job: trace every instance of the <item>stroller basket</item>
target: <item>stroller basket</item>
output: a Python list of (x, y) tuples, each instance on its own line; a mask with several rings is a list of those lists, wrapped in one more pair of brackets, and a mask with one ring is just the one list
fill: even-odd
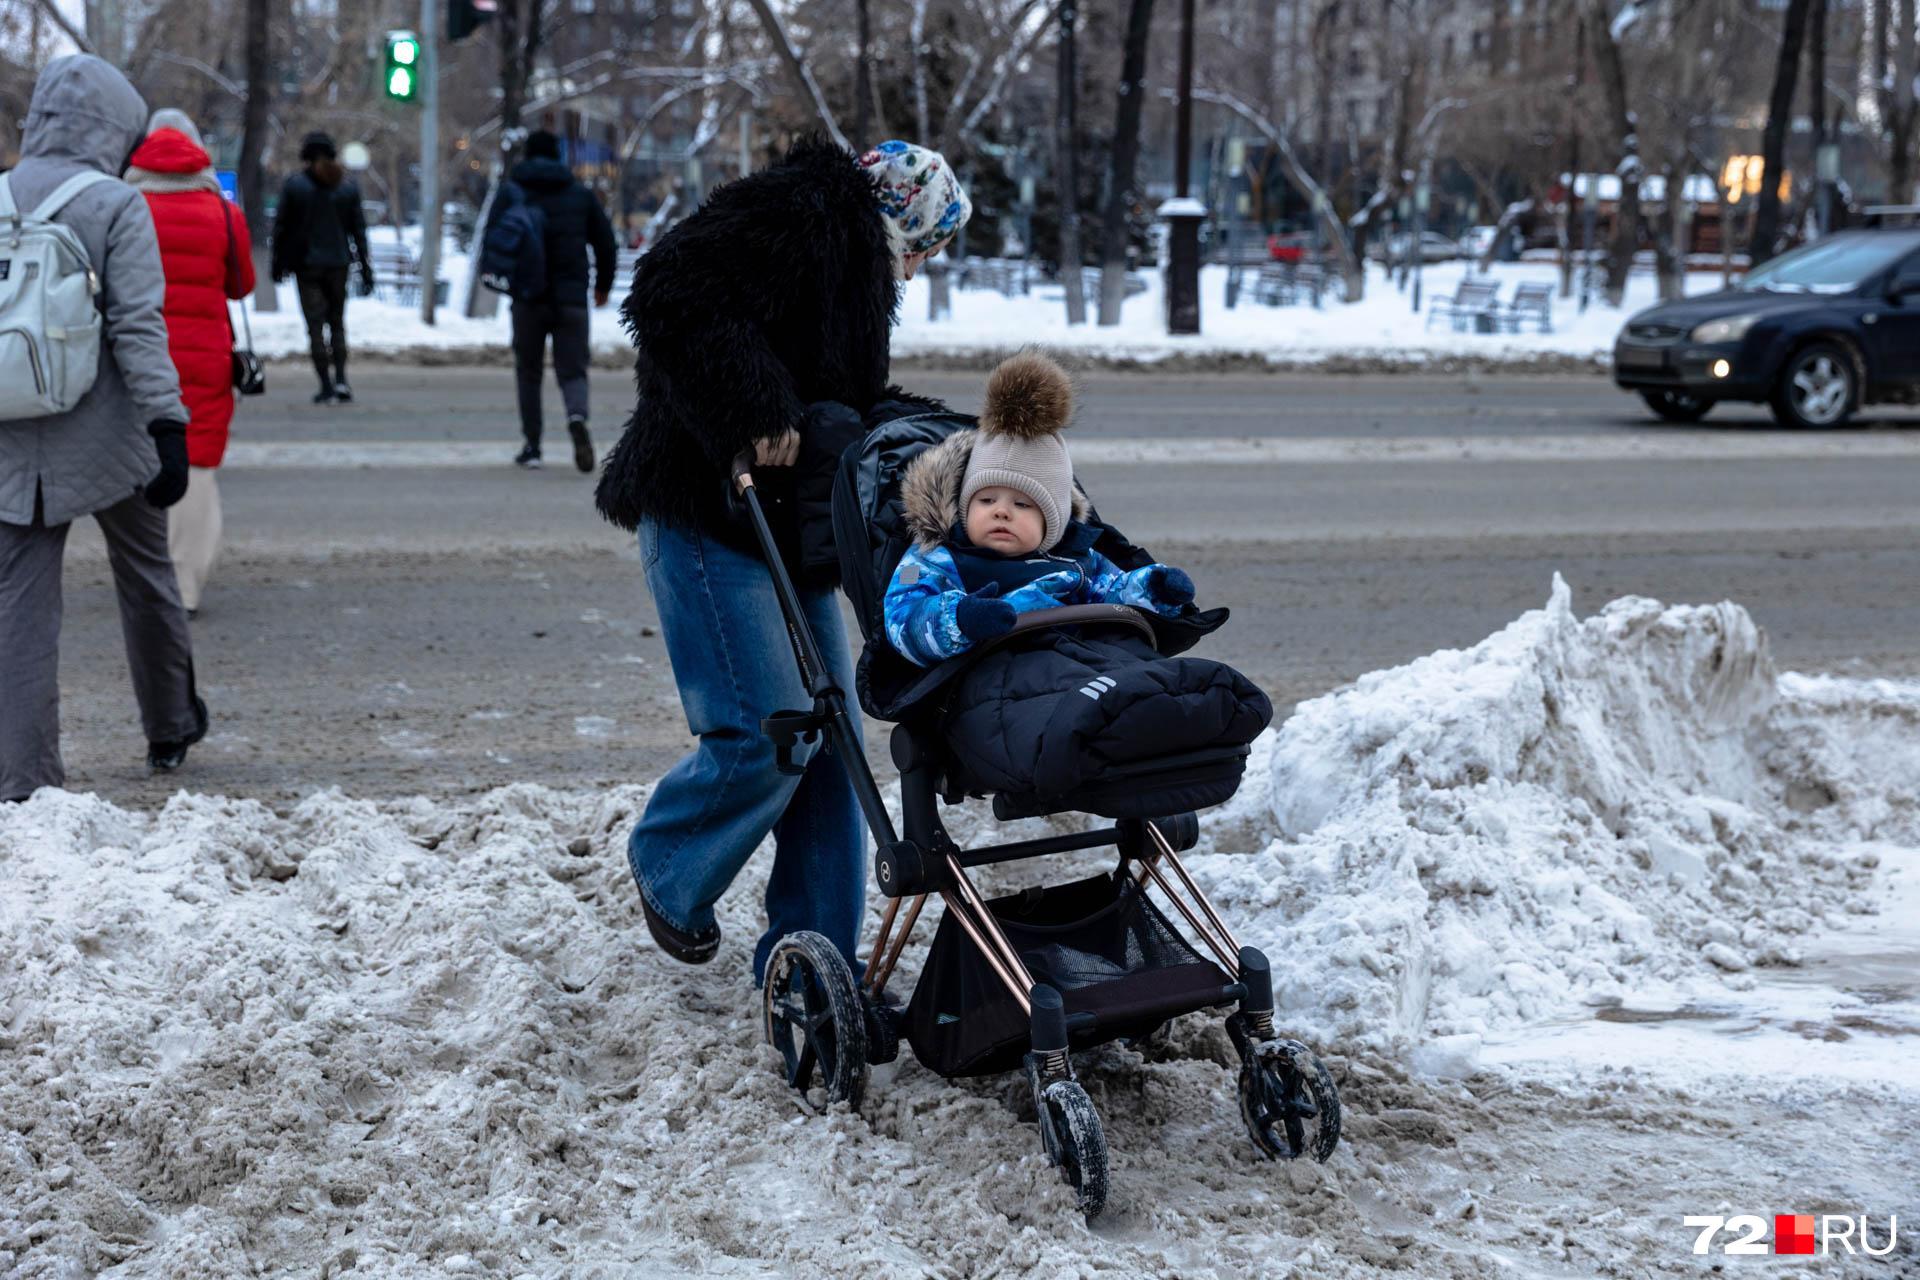
[[(1173, 1016), (1234, 1001), (1239, 991), (1231, 977), (1193, 949), (1130, 877), (1098, 876), (988, 901), (986, 905), (1036, 980), (1062, 993), (1073, 1047), (1078, 1049), (1119, 1038), (1145, 1036)], [(991, 1074), (1019, 1067), (1028, 1048), (1030, 1019), (949, 915), (941, 920), (907, 1011), (907, 1032), (917, 1058), (943, 1076)]]

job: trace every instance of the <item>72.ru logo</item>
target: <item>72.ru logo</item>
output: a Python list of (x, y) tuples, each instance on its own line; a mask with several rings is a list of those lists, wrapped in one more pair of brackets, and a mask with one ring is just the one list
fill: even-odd
[(1869, 1215), (1773, 1214), (1773, 1238), (1770, 1244), (1765, 1240), (1766, 1221), (1758, 1215), (1686, 1215), (1682, 1225), (1701, 1229), (1691, 1249), (1695, 1256), (1712, 1253), (1715, 1236), (1724, 1231), (1735, 1234), (1719, 1250), (1727, 1255), (1816, 1254), (1823, 1256), (1842, 1248), (1851, 1256), (1858, 1252), (1875, 1257), (1891, 1255), (1897, 1244), (1897, 1215), (1887, 1215), (1884, 1246), (1876, 1248), (1871, 1244), (1873, 1233)]

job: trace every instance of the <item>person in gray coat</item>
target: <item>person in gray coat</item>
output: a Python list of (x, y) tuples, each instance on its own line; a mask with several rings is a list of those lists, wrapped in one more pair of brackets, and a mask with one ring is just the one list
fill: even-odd
[(36, 788), (65, 782), (59, 747), (58, 661), (63, 553), (69, 528), (76, 518), (93, 515), (107, 543), (135, 691), (154, 769), (176, 769), (207, 728), (207, 709), (196, 694), (188, 626), (170, 558), (165, 508), (180, 500), (187, 483), (186, 421), (163, 315), (165, 281), (153, 223), (144, 197), (118, 178), (145, 131), (147, 106), (121, 73), (97, 57), (76, 54), (51, 61), (36, 82), (11, 187), (17, 206), (30, 210), (69, 178), (89, 168), (115, 178), (82, 190), (57, 216), (81, 239), (99, 279), (104, 330), (96, 382), (72, 409), (62, 414), (0, 423), (0, 721), (0, 801), (24, 799)]

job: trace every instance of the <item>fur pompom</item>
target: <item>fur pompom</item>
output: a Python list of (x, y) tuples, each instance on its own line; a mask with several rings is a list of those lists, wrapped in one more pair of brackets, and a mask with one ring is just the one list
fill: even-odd
[(983, 432), (1032, 439), (1065, 429), (1073, 413), (1073, 391), (1070, 377), (1062, 367), (1050, 357), (1036, 350), (1025, 350), (1005, 360), (994, 369), (989, 381), (980, 423)]

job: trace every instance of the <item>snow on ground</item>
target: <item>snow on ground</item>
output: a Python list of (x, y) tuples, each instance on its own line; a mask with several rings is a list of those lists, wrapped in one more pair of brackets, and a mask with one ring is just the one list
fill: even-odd
[[(727, 942), (710, 968), (672, 966), (649, 945), (621, 853), (645, 786), (587, 795), (523, 785), (455, 801), (313, 795), (290, 811), (182, 792), (153, 814), (49, 789), (0, 820), (0, 1274), (23, 1277), (724, 1275), (1460, 1277), (1701, 1275), (1683, 1213), (1863, 1212), (1913, 1221), (1920, 1160), (1895, 1120), (1919, 1102), (1920, 686), (1774, 674), (1762, 636), (1737, 606), (1673, 607), (1627, 598), (1581, 621), (1558, 583), (1549, 602), (1474, 648), (1432, 655), (1309, 703), (1266, 741), (1243, 793), (1212, 818), (1194, 868), (1239, 934), (1275, 956), (1285, 1022), (1328, 1056), (1347, 1103), (1346, 1140), (1328, 1166), (1256, 1165), (1237, 1119), (1230, 1051), (1216, 1017), (1182, 1019), (1164, 1043), (1082, 1055), (1113, 1151), (1113, 1208), (1091, 1231), (1042, 1157), (1014, 1081), (940, 1081), (910, 1059), (879, 1069), (861, 1111), (809, 1116), (776, 1079), (744, 974), (762, 885), (749, 874), (720, 906)], [(1894, 1260), (1826, 1259), (1821, 1275), (1892, 1277), (1920, 1264), (1911, 1234)], [(1729, 1026), (1696, 1019), (1678, 1040), (1658, 1020), (1736, 1006)]]
[[(1267, 307), (1251, 301), (1252, 272), (1239, 307), (1226, 309), (1227, 268), (1212, 265), (1203, 271), (1203, 334), (1176, 339), (1165, 334), (1160, 273), (1146, 272), (1147, 291), (1126, 301), (1120, 327), (1066, 326), (1062, 289), (1043, 285), (1026, 297), (1006, 298), (993, 291), (954, 291), (951, 317), (928, 320), (928, 283), (924, 276), (906, 284), (892, 347), (895, 357), (962, 357), (1005, 351), (1030, 342), (1089, 357), (1151, 362), (1181, 356), (1315, 363), (1332, 359), (1401, 362), (1468, 356), (1504, 360), (1559, 356), (1606, 361), (1625, 317), (1657, 300), (1652, 276), (1633, 276), (1624, 310), (1613, 310), (1595, 301), (1583, 315), (1573, 300), (1555, 301), (1553, 334), (1457, 334), (1446, 321), (1427, 322), (1427, 307), (1419, 314), (1381, 268), (1370, 264), (1368, 293), (1362, 303)], [(474, 320), (461, 314), (469, 261), (449, 241), (442, 275), (451, 281), (451, 305), (440, 309), (434, 328), (420, 323), (418, 301), (355, 297), (349, 300), (347, 328), (355, 350), (411, 353), (491, 348), (504, 358), (510, 336), (505, 300), (493, 318)], [(278, 312), (253, 315), (256, 349), (268, 357), (304, 355), (307, 343), (294, 285), (281, 283)], [(624, 283), (610, 305), (594, 316), (592, 339), (595, 353), (606, 357), (630, 350), (616, 313)], [(1558, 281), (1553, 264), (1496, 264), (1490, 275), (1505, 301), (1523, 281)], [(1423, 293), (1428, 302), (1451, 293), (1470, 268), (1457, 261), (1427, 267)], [(1693, 293), (1717, 287), (1718, 277), (1691, 280)]]

